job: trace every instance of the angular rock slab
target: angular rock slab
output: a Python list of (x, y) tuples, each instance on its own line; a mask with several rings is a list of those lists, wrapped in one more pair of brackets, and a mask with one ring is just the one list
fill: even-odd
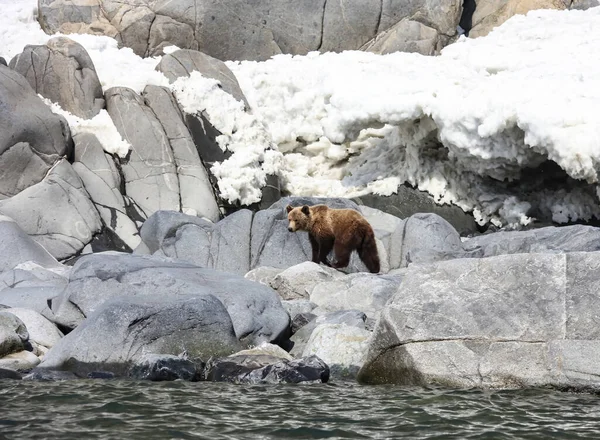
[(131, 152), (121, 166), (125, 182), (125, 192), (135, 203), (140, 209), (145, 219), (155, 212), (162, 209), (180, 211), (179, 184), (172, 150), (167, 136), (161, 123), (152, 109), (147, 106), (142, 98), (131, 89), (124, 87), (112, 87), (105, 92), (107, 110), (120, 134), (131, 146)]
[(10, 308), (5, 310), (6, 313), (11, 313), (22, 321), (26, 327), (29, 335), (29, 342), (37, 344), (46, 348), (52, 348), (64, 336), (53, 323), (36, 311), (24, 308)]
[(50, 108), (39, 98), (23, 76), (7, 67), (0, 64), (0, 199), (8, 198), (41, 181), (46, 175), (49, 169), (64, 155), (69, 155), (72, 149), (72, 144), (69, 127), (65, 119), (51, 112)]
[(79, 259), (72, 271), (69, 284), (63, 293), (52, 304), (52, 308), (59, 322), (65, 327), (74, 328), (106, 302), (114, 298), (123, 297), (127, 298), (140, 297), (141, 302), (145, 296), (161, 294), (167, 298), (174, 298), (200, 294), (215, 296), (223, 303), (231, 318), (238, 339), (247, 345), (256, 345), (262, 342), (277, 341), (286, 337), (289, 330), (289, 317), (281, 305), (276, 293), (268, 287), (246, 280), (240, 276), (199, 267), (183, 262), (170, 262), (160, 258), (108, 252), (86, 256)]
[(16, 315), (4, 311), (0, 311), (0, 358), (22, 350), (24, 349), (24, 344), (29, 340), (29, 335), (25, 325)]
[(54, 166), (43, 181), (22, 191), (17, 195), (0, 202), (0, 213), (14, 219), (24, 231), (30, 235), (54, 257), (58, 259), (64, 259), (72, 256), (82, 249), (102, 227), (100, 217), (89, 197), (80, 179), (66, 160), (62, 160)]
[[(44, 267), (55, 268), (60, 266), (57, 260), (43, 247), (39, 243), (35, 241), (11, 218), (0, 214), (0, 246), (2, 250), (0, 253), (0, 272), (4, 272), (13, 269), (22, 264), (30, 261)], [(6, 282), (9, 283), (15, 278), (9, 277)], [(0, 288), (5, 286), (7, 284), (2, 284)]]
[(47, 353), (40, 368), (72, 371), (79, 375), (84, 375), (94, 371), (105, 371), (120, 375), (126, 375), (130, 368), (148, 353), (162, 353), (170, 355), (176, 355), (185, 351), (194, 358), (204, 358), (226, 355), (238, 350), (240, 346), (233, 329), (231, 319), (222, 303), (215, 296), (201, 292), (196, 294), (168, 296), (164, 294), (119, 297), (103, 304), (78, 327), (66, 336)]
[(101, 86), (93, 63), (85, 48), (78, 43), (66, 37), (51, 38), (45, 45), (27, 45), (22, 53), (11, 60), (10, 67), (24, 76), (35, 91), (51, 101), (59, 104), (61, 108), (81, 118), (89, 119), (98, 114), (105, 104)]
[(198, 51), (192, 50), (181, 49), (164, 56), (156, 67), (156, 70), (163, 73), (168, 79), (171, 84), (181, 77), (189, 77), (192, 71), (199, 71), (204, 77), (211, 78), (219, 81), (223, 90), (232, 95), (237, 101), (242, 101), (247, 109), (249, 108), (246, 98), (240, 87), (236, 77), (223, 61)]
[(77, 173), (96, 208), (106, 228), (110, 229), (130, 250), (136, 248), (141, 242), (136, 224), (129, 218), (126, 206), (127, 202), (121, 192), (121, 178), (114, 161), (112, 157), (105, 153), (102, 146), (94, 134), (85, 133), (74, 136), (75, 150), (75, 161), (72, 166)]
[(366, 383), (393, 383), (413, 385), (438, 384), (452, 386), (509, 388), (532, 386), (550, 386), (561, 389), (596, 389), (600, 386), (598, 364), (594, 354), (600, 346), (596, 312), (600, 299), (597, 288), (599, 284), (600, 252), (564, 254), (519, 254), (477, 259), (461, 259), (409, 267), (398, 292), (383, 311), (370, 344), (368, 359), (359, 374), (359, 380)]
[(144, 89), (143, 96), (146, 103), (152, 110), (161, 123), (164, 129), (173, 153), (178, 178), (182, 212), (206, 218), (213, 222), (218, 221), (220, 216), (219, 210), (209, 176), (199, 155), (190, 133), (183, 120), (183, 116), (173, 95), (167, 88), (155, 86), (148, 86)]
[(215, 224), (199, 218), (170, 211), (160, 211), (152, 215), (144, 224), (141, 230), (142, 236), (150, 252), (186, 261), (201, 267), (212, 268), (241, 275), (247, 274), (249, 267), (250, 243), (250, 229), (254, 214), (248, 210), (241, 210), (232, 214)]

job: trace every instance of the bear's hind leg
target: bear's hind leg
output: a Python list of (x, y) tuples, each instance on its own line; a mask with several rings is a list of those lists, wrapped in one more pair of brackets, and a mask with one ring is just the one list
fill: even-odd
[(335, 269), (346, 267), (348, 266), (351, 254), (353, 249), (347, 244), (340, 241), (336, 241), (334, 249), (336, 260), (332, 265)]
[(325, 239), (321, 239), (319, 253), (319, 260), (324, 264), (329, 267), (332, 267), (332, 264), (328, 261), (327, 257), (331, 251), (334, 245), (334, 240), (329, 238)]

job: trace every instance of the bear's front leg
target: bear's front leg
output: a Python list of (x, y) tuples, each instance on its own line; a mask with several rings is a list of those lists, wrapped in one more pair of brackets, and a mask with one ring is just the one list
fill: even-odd
[(309, 240), (311, 245), (312, 253), (312, 262), (319, 264), (319, 244), (317, 240), (309, 233)]

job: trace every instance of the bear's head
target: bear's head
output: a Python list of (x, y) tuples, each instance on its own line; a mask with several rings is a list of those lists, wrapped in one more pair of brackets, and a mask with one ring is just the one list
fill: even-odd
[(295, 232), (299, 230), (307, 230), (309, 225), (310, 217), (310, 210), (309, 206), (305, 205), (301, 207), (293, 207), (289, 205), (286, 208), (289, 224), (287, 229), (291, 232)]

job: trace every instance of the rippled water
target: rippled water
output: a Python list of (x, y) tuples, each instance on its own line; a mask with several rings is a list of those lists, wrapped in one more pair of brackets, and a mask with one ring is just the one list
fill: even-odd
[(565, 393), (541, 390), (513, 391), (494, 391), (430, 389), (383, 386), (363, 386), (347, 383), (336, 383), (324, 385), (268, 385), (254, 386), (213, 383), (166, 382), (158, 383), (117, 380), (112, 381), (88, 380), (57, 382), (26, 382), (0, 380), (0, 439), (188, 439), (285, 439), (334, 438), (487, 439), (596, 438), (600, 436), (600, 397), (594, 395)]

